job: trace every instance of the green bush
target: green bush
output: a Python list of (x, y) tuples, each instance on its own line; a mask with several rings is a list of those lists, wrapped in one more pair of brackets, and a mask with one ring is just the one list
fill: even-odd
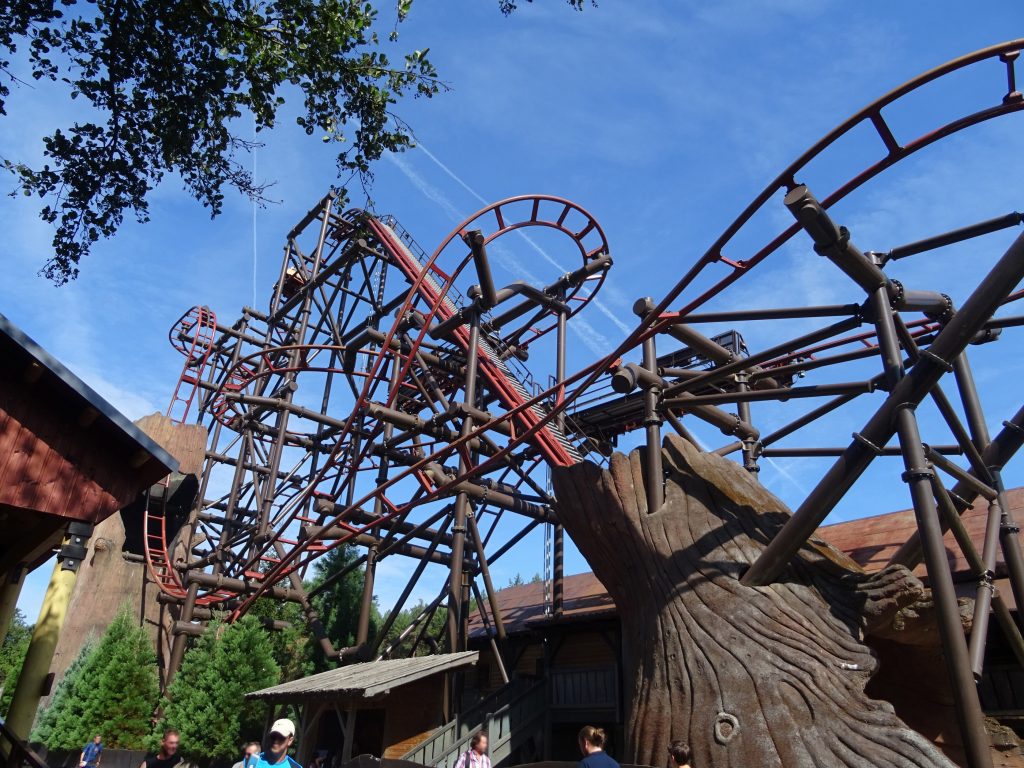
[(255, 617), (247, 616), (228, 626), (215, 621), (185, 655), (182, 666), (168, 690), (164, 708), (164, 719), (154, 731), (152, 743), (156, 743), (165, 728), (176, 728), (180, 733), (182, 755), (198, 761), (235, 758), (242, 740), (260, 738), (265, 711), (263, 703), (247, 701), (244, 694), (278, 683), (280, 671), (275, 661), (271, 639)]

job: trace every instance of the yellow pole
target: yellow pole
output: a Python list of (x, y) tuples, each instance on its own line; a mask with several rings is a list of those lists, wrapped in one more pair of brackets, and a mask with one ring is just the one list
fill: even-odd
[(18, 565), (10, 571), (0, 587), (0, 643), (6, 637), (10, 630), (11, 622), (13, 618), (24, 581), (25, 569), (23, 565)]
[(26, 741), (32, 726), (64, 621), (77, 577), (78, 568), (86, 553), (86, 544), (94, 526), (90, 524), (73, 522), (69, 524), (68, 531), (53, 571), (23, 664), (6, 721), (11, 732)]

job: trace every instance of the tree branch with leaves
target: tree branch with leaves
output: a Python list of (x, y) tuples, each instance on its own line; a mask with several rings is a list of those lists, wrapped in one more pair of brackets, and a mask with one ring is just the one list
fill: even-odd
[[(257, 180), (239, 158), (258, 147), (246, 117), (251, 116), (257, 133), (273, 128), (287, 99), (301, 99), (302, 111), (295, 121), (307, 134), (339, 147), (336, 159), (342, 193), (355, 180), (365, 189), (372, 180), (372, 164), (386, 152), (400, 152), (414, 145), (411, 129), (394, 111), (402, 97), (431, 97), (447, 89), (423, 49), (388, 55), (398, 41), (398, 26), (410, 13), (412, 0), (397, 0), (390, 31), (382, 34), (379, 13), (371, 2), (355, 0), (181, 0), (174, 3), (116, 0), (79, 3), (75, 0), (15, 0), (0, 7), (0, 115), (4, 115), (11, 87), (31, 79), (64, 85), (69, 98), (87, 103), (89, 118), (56, 129), (43, 139), (44, 161), (40, 168), (15, 158), (0, 158), (17, 183), (13, 193), (41, 198), (41, 219), (54, 226), (53, 251), (40, 272), (58, 285), (77, 278), (80, 263), (99, 239), (112, 237), (128, 215), (143, 223), (149, 219), (149, 195), (170, 174), (215, 217), (222, 211), (225, 193), (233, 189), (259, 204), (265, 204), (268, 184)], [(507, 15), (515, 9), (515, 2), (499, 0), (499, 9)], [(585, 0), (568, 0), (578, 10)]]

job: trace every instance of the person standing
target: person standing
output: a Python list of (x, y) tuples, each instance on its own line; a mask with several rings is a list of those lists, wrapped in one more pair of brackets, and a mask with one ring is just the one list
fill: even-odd
[(270, 746), (259, 755), (255, 768), (267, 768), (271, 766), (284, 766), (284, 768), (303, 768), (300, 764), (288, 755), (288, 751), (294, 743), (295, 737), (295, 728), (291, 719), (283, 718), (274, 722), (269, 732), (267, 742)]
[(470, 748), (460, 755), (453, 768), (491, 768), (491, 759), (487, 756), (488, 742), (487, 732), (479, 731), (472, 735), (470, 742)]
[(255, 741), (251, 741), (246, 744), (244, 748), (242, 760), (235, 763), (231, 768), (254, 768), (259, 759), (259, 755), (262, 749), (260, 743)]
[(579, 763), (579, 768), (620, 768), (619, 764), (604, 752), (604, 747), (606, 743), (606, 735), (604, 730), (593, 726), (586, 726), (579, 732), (578, 741), (583, 758)]
[(79, 768), (97, 768), (100, 764), (103, 750), (102, 737), (98, 733), (92, 740), (84, 746), (81, 753), (79, 763)]
[(163, 734), (159, 751), (155, 754), (149, 753), (140, 765), (140, 768), (173, 768), (182, 762), (182, 757), (178, 752), (180, 737), (179, 731), (172, 729), (166, 729)]
[(690, 768), (691, 751), (688, 745), (684, 742), (680, 740), (674, 740), (669, 744), (668, 751), (676, 768)]

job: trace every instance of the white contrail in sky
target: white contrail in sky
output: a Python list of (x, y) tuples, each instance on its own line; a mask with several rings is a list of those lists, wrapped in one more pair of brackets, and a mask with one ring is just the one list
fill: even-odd
[(778, 462), (767, 456), (761, 456), (767, 462), (784, 478), (788, 481), (805, 497), (809, 494), (808, 489), (800, 482), (787, 470)]
[[(777, 462), (772, 457), (762, 456), (761, 458), (769, 464), (778, 472), (779, 476), (786, 480), (798, 490), (805, 498), (809, 493), (805, 486), (797, 480), (795, 476), (786, 469), (781, 463)], [(698, 448), (703, 451), (707, 452), (710, 448), (702, 442), (698, 437), (691, 432)], [(771, 481), (764, 484), (768, 487)]]
[[(421, 142), (417, 140), (417, 147), (446, 174), (483, 205), (489, 205), (488, 201), (464, 181), (436, 156)], [(597, 309), (604, 315), (624, 334), (628, 334), (634, 329), (627, 325), (600, 299), (594, 298), (593, 302)], [(564, 273), (569, 271), (559, 263), (522, 230), (517, 230), (517, 234), (546, 261), (560, 271)]]

